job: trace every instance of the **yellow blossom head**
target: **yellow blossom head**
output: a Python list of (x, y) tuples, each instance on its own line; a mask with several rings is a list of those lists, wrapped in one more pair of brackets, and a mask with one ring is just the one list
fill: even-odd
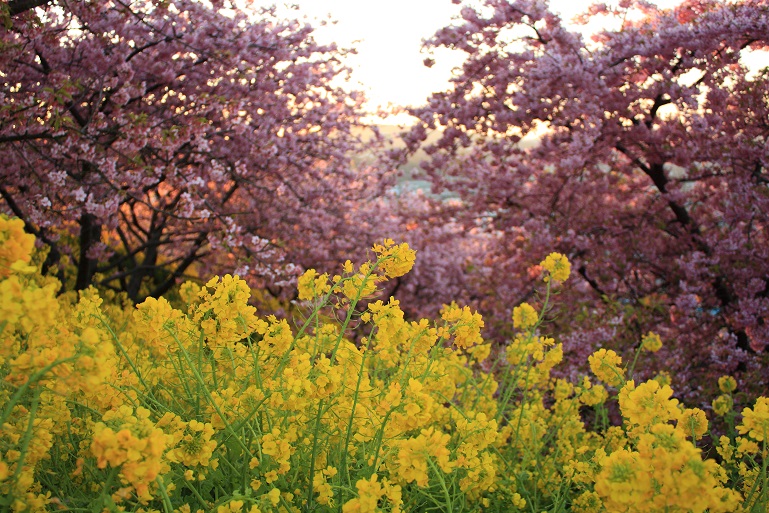
[(454, 346), (461, 349), (466, 349), (475, 345), (483, 343), (483, 339), (481, 335), (481, 331), (484, 326), (484, 322), (481, 315), (472, 311), (468, 306), (460, 307), (455, 303), (448, 305), (444, 305), (441, 311), (441, 318), (448, 323), (448, 333), (454, 336)]
[(547, 256), (545, 260), (540, 263), (540, 266), (549, 272), (549, 277), (558, 282), (565, 282), (568, 278), (570, 274), (571, 265), (566, 256), (559, 253), (552, 253)]
[(685, 409), (681, 416), (677, 422), (677, 426), (682, 429), (683, 429), (686, 435), (692, 435), (695, 440), (699, 440), (707, 432), (708, 426), (708, 422), (704, 411), (698, 408), (694, 408), (690, 409)]
[(614, 351), (601, 348), (588, 358), (590, 367), (592, 371), (598, 379), (611, 386), (619, 386), (625, 381), (624, 371), (620, 366), (622, 362), (621, 357)]
[(659, 335), (653, 332), (650, 332), (642, 337), (641, 345), (642, 349), (653, 353), (659, 351), (663, 345), (661, 339)]
[(516, 306), (513, 311), (513, 323), (515, 328), (525, 330), (535, 326), (539, 319), (537, 311), (532, 306), (527, 303), (524, 303), (519, 306)]
[(5, 214), (0, 214), (0, 279), (10, 275), (12, 265), (18, 261), (29, 262), (34, 245), (34, 236), (24, 232), (24, 222), (17, 218), (8, 218)]
[(315, 269), (308, 269), (298, 280), (298, 296), (300, 300), (310, 300), (321, 296), (331, 290), (331, 286), (328, 281), (328, 274), (324, 273), (325, 274), (318, 275)]
[(723, 376), (718, 379), (718, 385), (720, 390), (725, 394), (733, 392), (737, 387), (736, 381), (733, 377), (729, 376)]
[(712, 404), (713, 412), (720, 416), (724, 416), (727, 413), (732, 410), (733, 405), (733, 401), (730, 395), (724, 394), (713, 400)]
[(574, 392), (574, 387), (569, 381), (562, 379), (556, 379), (553, 388), (553, 395), (556, 400), (564, 400), (570, 396)]
[(217, 509), (217, 513), (237, 513), (241, 512), (245, 501), (239, 500), (232, 500), (224, 505), (219, 506)]
[(277, 506), (280, 502), (280, 495), (281, 497), (280, 490), (277, 488), (272, 488), (266, 495), (266, 496), (269, 500), (273, 506)]
[(378, 256), (378, 261), (379, 267), (387, 278), (393, 278), (402, 276), (408, 273), (412, 268), (415, 262), (416, 254), (414, 250), (410, 249), (407, 243), (396, 245), (392, 239), (385, 239), (382, 244), (375, 244), (372, 249)]
[(737, 431), (741, 434), (748, 434), (749, 437), (758, 442), (769, 439), (769, 398), (765, 397), (759, 397), (756, 402), (753, 409), (749, 408), (745, 408), (742, 412), (743, 418), (742, 424), (737, 426)]
[(682, 414), (678, 404), (678, 400), (672, 398), (673, 390), (668, 386), (661, 386), (657, 381), (651, 380), (640, 384), (637, 388), (632, 381), (627, 382), (625, 386), (620, 390), (619, 403), (621, 411), (628, 424), (639, 426), (644, 430), (656, 424), (664, 424), (671, 420), (679, 420)]
[(588, 406), (594, 406), (605, 403), (608, 398), (608, 393), (603, 385), (598, 384), (587, 389), (584, 389), (579, 397), (580, 402)]

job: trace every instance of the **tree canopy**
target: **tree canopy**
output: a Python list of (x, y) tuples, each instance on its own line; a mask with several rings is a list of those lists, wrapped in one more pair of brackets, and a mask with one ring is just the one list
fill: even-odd
[(73, 287), (79, 290), (93, 283), (127, 292), (132, 299), (162, 294), (191, 266), (198, 263), (277, 280), (286, 274), (286, 254), (294, 249), (314, 247), (315, 236), (344, 222), (345, 202), (365, 195), (365, 170), (355, 170), (349, 153), (358, 138), (360, 95), (339, 89), (337, 82), (348, 70), (339, 62), (344, 50), (315, 42), (311, 25), (280, 19), (268, 8), (250, 16), (226, 3), (184, 0), (172, 2), (59, 2), (11, 17), (9, 28), (0, 34), (0, 98), (0, 168), (4, 169), (0, 194), (7, 210), (25, 220), (27, 228), (52, 248), (48, 265), (69, 253), (77, 269)]
[[(460, 193), (461, 207), (446, 209), (446, 216), (476, 230), (482, 225), (486, 253), (475, 273), (482, 309), (501, 320), (531, 291), (532, 267), (549, 249), (567, 253), (582, 281), (566, 293), (572, 310), (561, 317), (573, 330), (565, 349), (584, 356), (600, 345), (636, 346), (645, 330), (658, 326), (672, 341), (670, 357), (683, 382), (697, 367), (750, 371), (765, 385), (766, 348), (769, 344), (769, 242), (766, 231), (769, 212), (769, 69), (751, 75), (739, 59), (744, 51), (766, 49), (769, 42), (769, 3), (759, 0), (737, 2), (686, 0), (673, 9), (662, 9), (648, 2), (623, 0), (615, 7), (595, 3), (578, 21), (584, 25), (599, 19), (605, 28), (589, 38), (556, 15), (545, 2), (530, 0), (466, 2), (456, 23), (439, 31), (426, 45), (430, 48), (444, 47), (463, 51), (467, 56), (449, 91), (434, 94), (426, 106), (412, 110), (421, 122), (405, 137), (409, 146), (400, 156), (416, 149), (430, 131), (439, 127), (443, 136), (428, 148), (431, 157), (425, 168), (436, 189)], [(527, 136), (539, 139), (533, 147), (520, 143)]]

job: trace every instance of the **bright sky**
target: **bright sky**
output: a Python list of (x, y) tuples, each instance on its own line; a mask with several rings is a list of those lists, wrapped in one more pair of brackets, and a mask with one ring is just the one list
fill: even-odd
[[(337, 20), (336, 24), (317, 28), (316, 39), (320, 42), (336, 41), (341, 47), (355, 47), (358, 52), (348, 63), (353, 69), (352, 80), (357, 87), (366, 92), (371, 108), (389, 103), (402, 106), (423, 104), (432, 92), (446, 89), (453, 68), (461, 63), (462, 54), (445, 50), (434, 54), (436, 64), (431, 68), (424, 67), (423, 62), (426, 55), (420, 52), (423, 39), (432, 36), (436, 30), (450, 23), (453, 15), (458, 14), (460, 7), (449, 0), (389, 0), (385, 1), (359, 0), (295, 0), (288, 2), (281, 0), (255, 0), (256, 5), (289, 3), (299, 6), (299, 15), (306, 15), (313, 26), (318, 26), (318, 20), (329, 19)], [(585, 0), (552, 0), (549, 5), (567, 21), (581, 12), (592, 2)], [(681, 0), (653, 0), (659, 6), (672, 7)], [(765, 53), (760, 59), (762, 66), (769, 65), (769, 54)], [(297, 11), (288, 11), (296, 18)]]
[[(322, 43), (334, 41), (341, 47), (355, 48), (358, 53), (350, 58), (348, 63), (354, 70), (352, 75), (353, 85), (366, 92), (371, 107), (388, 104), (407, 105), (424, 103), (431, 92), (445, 88), (452, 69), (461, 62), (459, 55), (453, 55), (449, 52), (436, 53), (436, 65), (431, 68), (424, 67), (423, 62), (426, 55), (420, 53), (422, 39), (429, 37), (440, 28), (449, 24), (453, 15), (459, 13), (459, 6), (452, 4), (451, 0), (389, 0), (385, 1), (347, 0), (294, 0), (288, 3), (298, 5), (300, 15), (306, 15), (316, 29), (316, 39)], [(324, 27), (319, 27), (317, 21), (331, 18), (338, 22)], [(281, 0), (257, 0), (257, 4), (281, 4)], [(292, 16), (297, 16), (297, 11), (288, 11)]]

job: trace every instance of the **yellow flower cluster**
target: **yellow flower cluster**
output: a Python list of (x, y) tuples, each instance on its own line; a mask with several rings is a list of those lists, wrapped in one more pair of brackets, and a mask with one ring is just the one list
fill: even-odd
[(527, 303), (522, 303), (521, 305), (517, 306), (513, 309), (513, 324), (515, 328), (525, 330), (534, 327), (537, 323), (539, 319), (539, 314), (532, 306)]
[(18, 269), (25, 269), (24, 264), (30, 263), (30, 258), (34, 244), (34, 236), (24, 232), (24, 223), (18, 218), (9, 218), (4, 214), (0, 214), (0, 278), (7, 278), (11, 273), (14, 266)]
[(332, 289), (328, 281), (328, 274), (326, 273), (319, 275), (318, 274), (315, 269), (308, 269), (298, 280), (298, 296), (300, 300), (310, 300), (321, 296), (327, 293)]
[(211, 422), (205, 424), (196, 420), (184, 422), (177, 416), (171, 414), (163, 417), (157, 425), (172, 433), (174, 441), (174, 448), (167, 452), (167, 459), (171, 462), (178, 463), (191, 468), (196, 466), (207, 467), (217, 446), (217, 441), (211, 438), (216, 434)]
[(728, 394), (736, 390), (737, 386), (736, 380), (730, 376), (723, 376), (718, 379), (718, 384), (719, 388), (723, 393)]
[(754, 408), (745, 408), (742, 413), (743, 419), (742, 424), (737, 427), (739, 434), (746, 434), (756, 442), (761, 442), (769, 439), (769, 398), (761, 397), (756, 402)]
[(643, 349), (649, 352), (653, 353), (659, 351), (662, 347), (662, 341), (659, 335), (653, 332), (648, 332), (642, 339), (641, 344)]
[(381, 499), (385, 496), (392, 505), (391, 513), (400, 513), (402, 501), (401, 496), (401, 487), (398, 485), (392, 485), (386, 478), (382, 483), (378, 482), (378, 477), (375, 473), (368, 479), (360, 479), (356, 482), (356, 486), (358, 497), (350, 500), (344, 504), (342, 509), (343, 513), (376, 513), (382, 511), (378, 506)]
[(741, 500), (739, 493), (724, 486), (726, 473), (714, 460), (703, 460), (700, 449), (693, 444), (708, 430), (708, 423), (703, 411), (698, 409), (681, 409), (677, 400), (673, 399), (670, 387), (651, 380), (636, 386), (632, 380), (627, 382), (620, 392), (619, 401), (627, 430), (627, 447), (599, 456), (598, 462), (601, 468), (596, 478), (595, 490), (607, 510), (628, 512), (697, 511), (735, 511)]
[(388, 278), (393, 278), (402, 276), (410, 272), (415, 262), (416, 256), (416, 252), (409, 248), (408, 244), (404, 243), (396, 245), (392, 239), (385, 239), (382, 244), (376, 244), (372, 247), (374, 253), (378, 255), (378, 265), (384, 275)]
[(672, 398), (673, 390), (667, 385), (661, 386), (658, 381), (652, 380), (642, 383), (637, 388), (632, 380), (627, 382), (620, 392), (619, 397), (619, 405), (628, 424), (634, 428), (644, 429), (645, 427), (674, 420), (678, 420), (680, 413), (678, 401)]
[(589, 357), (588, 361), (591, 370), (598, 379), (611, 386), (618, 387), (625, 382), (624, 370), (619, 366), (623, 363), (621, 357), (615, 351), (602, 348)]
[[(299, 280), (300, 298), (310, 310), (301, 320), (259, 316), (249, 301), (252, 293), (239, 277), (226, 276), (180, 287), (181, 305), (158, 297), (132, 307), (116, 296), (101, 296), (93, 289), (56, 297), (57, 284), (27, 267), (33, 247), (18, 221), (1, 218), (0, 231), (0, 339), (0, 506), (13, 511), (81, 510), (247, 513), (462, 511), (683, 512), (766, 508), (766, 456), (769, 400), (761, 398), (743, 412), (734, 437), (723, 437), (716, 448), (724, 466), (704, 457), (697, 445), (710, 426), (704, 411), (678, 404), (669, 385), (653, 380), (638, 384), (626, 380), (620, 355), (603, 348), (589, 358), (592, 373), (617, 393), (583, 375), (574, 382), (551, 375), (563, 357), (563, 345), (537, 332), (547, 314), (551, 283), (541, 313), (525, 303), (513, 311), (514, 338), (489, 362), (491, 346), (483, 337), (484, 321), (476, 311), (454, 304), (443, 307), (439, 320), (407, 320), (397, 299), (373, 300), (379, 283), (409, 271), (415, 255), (406, 245), (387, 241), (372, 248), (376, 259), (356, 267), (348, 261), (336, 277), (309, 270)], [(541, 265), (555, 282), (567, 280), (571, 265), (564, 256), (552, 253)], [(726, 377), (718, 382), (731, 412), (734, 380)], [(616, 399), (623, 422), (609, 426), (607, 411)], [(653, 350), (658, 340), (650, 334), (640, 347)]]
[[(150, 413), (146, 408), (140, 407), (134, 412), (129, 406), (125, 405), (116, 410), (111, 410), (104, 414), (103, 421), (94, 425), (90, 453), (96, 458), (96, 466), (102, 470), (108, 466), (120, 469), (119, 476), (123, 484), (130, 485), (140, 501), (147, 501), (151, 499), (150, 487), (154, 487), (154, 481), (162, 473), (168, 470), (168, 466), (163, 457), (171, 437), (158, 427), (149, 419)], [(108, 426), (114, 424), (114, 429)]]
[(557, 282), (565, 282), (569, 277), (571, 270), (571, 265), (568, 259), (563, 255), (559, 253), (550, 253), (540, 264), (541, 267), (549, 273), (549, 278), (551, 278)]
[(439, 331), (439, 335), (445, 338), (453, 337), (453, 341), (455, 346), (460, 349), (467, 349), (482, 343), (481, 331), (484, 326), (484, 322), (479, 313), (473, 311), (467, 306), (461, 308), (454, 303), (443, 307), (441, 311), (441, 318), (448, 324)]

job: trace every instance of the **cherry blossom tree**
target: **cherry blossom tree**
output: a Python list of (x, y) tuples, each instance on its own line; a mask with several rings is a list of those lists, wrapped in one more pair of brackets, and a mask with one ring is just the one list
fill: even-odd
[(6, 29), (0, 28), (0, 208), (23, 219), (29, 231), (51, 247), (46, 265), (52, 266), (68, 255), (77, 271), (68, 284), (78, 290), (93, 284), (124, 291), (133, 299), (162, 294), (195, 266), (207, 272), (241, 272), (273, 283), (289, 275), (294, 261), (332, 258), (355, 238), (344, 214), (386, 183), (364, 166), (354, 166), (350, 153), (358, 142), (361, 96), (338, 88), (347, 71), (340, 61), (345, 52), (333, 46), (315, 43), (310, 25), (278, 18), (272, 8), (249, 14), (223, 1), (61, 1), (51, 3), (14, 1), (4, 6)]
[[(576, 280), (563, 291), (562, 305), (569, 303), (572, 310), (562, 310), (556, 321), (568, 333), (565, 348), (581, 360), (598, 346), (636, 347), (646, 330), (658, 330), (668, 343), (666, 351), (679, 383), (698, 386), (691, 378), (706, 368), (715, 373), (737, 372), (758, 388), (767, 386), (769, 322), (769, 68), (751, 75), (740, 59), (746, 51), (766, 49), (769, 42), (769, 3), (764, 0), (688, 0), (669, 10), (644, 1), (622, 0), (614, 7), (596, 3), (576, 23), (587, 24), (598, 19), (605, 27), (589, 39), (573, 25), (568, 25), (541, 0), (486, 0), (466, 3), (456, 23), (439, 31), (427, 44), (428, 48), (447, 47), (467, 54), (450, 90), (433, 95), (426, 106), (411, 111), (421, 121), (405, 138), (408, 148), (395, 154), (402, 157), (416, 150), (431, 130), (443, 130), (440, 140), (426, 148), (431, 157), (424, 167), (436, 190), (459, 192), (463, 206), (446, 214), (472, 228), (484, 226), (489, 251), (474, 267), (476, 293), (487, 316), (503, 320), (521, 300), (528, 298), (538, 274), (536, 264), (548, 251), (561, 251), (573, 261)], [(537, 138), (534, 148), (522, 143)]]

